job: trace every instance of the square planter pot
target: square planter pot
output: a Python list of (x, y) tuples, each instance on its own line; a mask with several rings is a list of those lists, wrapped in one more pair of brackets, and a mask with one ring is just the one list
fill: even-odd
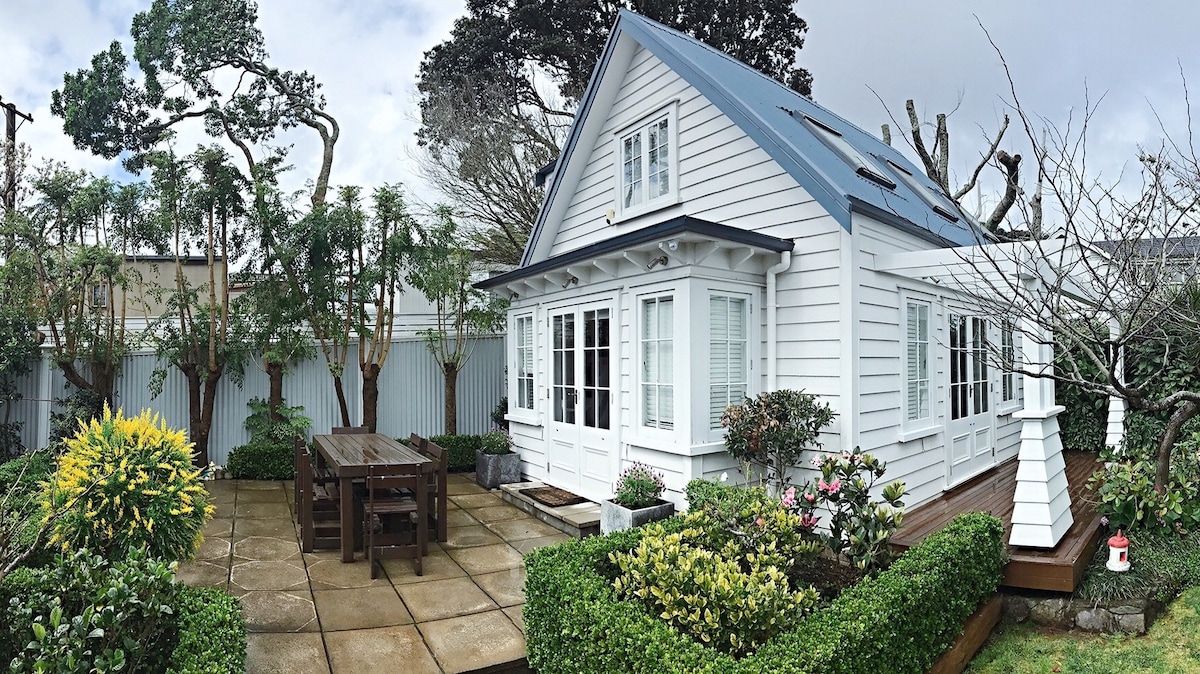
[(660, 499), (657, 504), (634, 510), (629, 509), (610, 500), (601, 501), (601, 512), (600, 529), (603, 534), (635, 527), (651, 522), (667, 518), (673, 515), (675, 511), (674, 503)]
[(514, 452), (500, 455), (492, 454), (487, 454), (477, 449), (476, 454), (476, 480), (477, 484), (489, 490), (498, 488), (502, 484), (521, 482), (521, 468), (520, 455)]

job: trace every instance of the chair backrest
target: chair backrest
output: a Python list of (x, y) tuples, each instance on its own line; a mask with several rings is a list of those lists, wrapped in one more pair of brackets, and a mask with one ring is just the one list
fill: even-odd
[(407, 443), (412, 447), (424, 453), (425, 447), (428, 443), (428, 440), (415, 433), (412, 433)]
[(432, 458), (439, 464), (439, 471), (446, 469), (448, 462), (448, 451), (443, 448), (439, 445), (431, 441), (426, 440), (423, 447), (420, 448), (421, 453)]
[(331, 434), (338, 435), (369, 434), (369, 428), (365, 426), (338, 426), (336, 427), (332, 427)]
[(368, 496), (370, 502), (374, 503), (377, 490), (402, 489), (411, 489), (418, 498), (425, 497), (426, 482), (422, 477), (421, 466), (412, 464), (388, 465), (372, 465), (367, 466), (368, 471), (365, 481), (365, 485)]
[[(309, 460), (307, 444), (303, 437), (297, 436), (294, 442), (294, 503), (300, 505), (302, 491), (311, 489), (313, 478), (311, 464)], [(307, 473), (303, 472), (307, 466)]]

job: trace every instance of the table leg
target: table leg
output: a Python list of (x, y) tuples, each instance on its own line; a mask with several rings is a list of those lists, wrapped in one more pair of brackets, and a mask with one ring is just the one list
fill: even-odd
[(340, 478), (340, 511), (341, 529), (340, 533), (342, 557), (342, 562), (349, 563), (354, 561), (354, 530), (357, 525), (354, 521), (353, 486), (353, 480), (349, 478)]

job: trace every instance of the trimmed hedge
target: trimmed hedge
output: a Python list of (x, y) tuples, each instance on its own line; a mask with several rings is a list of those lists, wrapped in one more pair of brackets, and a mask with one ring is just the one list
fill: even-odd
[(169, 674), (221, 674), (244, 672), (246, 629), (239, 600), (217, 589), (181, 587), (174, 603), (178, 630), (178, 641), (171, 657)]
[(476, 458), (476, 450), (481, 449), (482, 439), (480, 435), (439, 435), (429, 438), (430, 441), (440, 446), (448, 451), (448, 471), (453, 472), (467, 472), (475, 470)]
[(227, 459), (227, 468), (233, 477), (241, 479), (264, 480), (286, 480), (294, 478), (294, 446), (290, 443), (273, 443), (261, 440), (232, 448)]
[[(1002, 523), (983, 512), (962, 515), (899, 558), (888, 570), (843, 592), (830, 606), (817, 612), (791, 630), (768, 641), (753, 654), (739, 660), (706, 647), (672, 629), (639, 603), (619, 600), (612, 584), (618, 569), (608, 560), (611, 552), (632, 550), (644, 534), (644, 527), (540, 549), (527, 556), (526, 602), (524, 613), (529, 665), (543, 674), (559, 672), (730, 673), (769, 672), (816, 674), (879, 674), (926, 671), (959, 635), (966, 619), (999, 585), (1005, 560)], [(676, 517), (664, 523), (668, 532), (681, 530), (684, 518)]]

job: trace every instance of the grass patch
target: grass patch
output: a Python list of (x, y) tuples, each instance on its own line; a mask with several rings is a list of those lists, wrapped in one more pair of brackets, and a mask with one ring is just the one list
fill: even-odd
[(1174, 598), (1186, 587), (1200, 586), (1200, 530), (1183, 535), (1165, 533), (1137, 532), (1129, 533), (1131, 567), (1130, 571), (1118, 574), (1104, 568), (1108, 555), (1107, 545), (1101, 545), (1076, 592), (1079, 597), (1098, 600), (1142, 598), (1151, 598), (1166, 602)]
[(1200, 588), (1191, 588), (1184, 592), (1169, 608), (1144, 637), (1122, 636), (1095, 636), (1047, 631), (1031, 625), (1016, 625), (1005, 621), (966, 671), (975, 674), (1026, 674), (1058, 672), (1084, 672), (1097, 674), (1162, 673), (1200, 673), (1200, 641), (1196, 637), (1200, 632)]

